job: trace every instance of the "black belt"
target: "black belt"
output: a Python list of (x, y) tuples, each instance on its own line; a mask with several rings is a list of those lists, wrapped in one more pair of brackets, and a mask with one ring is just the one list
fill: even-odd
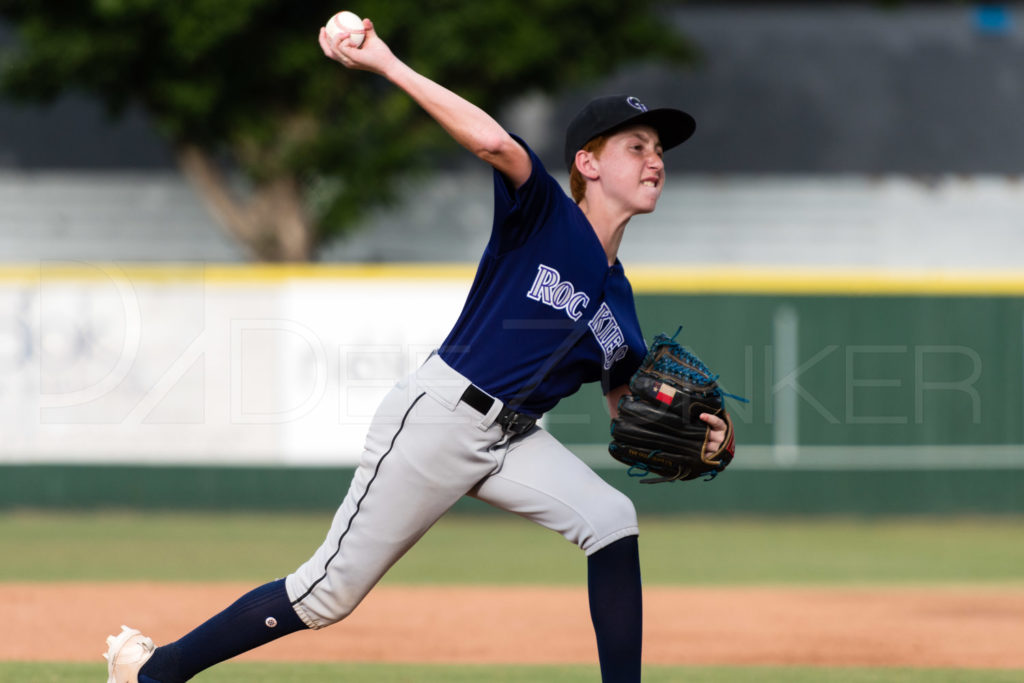
[[(536, 419), (515, 411), (504, 405), (495, 420), (496, 423), (500, 424), (505, 432), (518, 435), (526, 432), (534, 426)], [(496, 399), (487, 394), (471, 383), (462, 395), (461, 400), (485, 416), (492, 407)]]

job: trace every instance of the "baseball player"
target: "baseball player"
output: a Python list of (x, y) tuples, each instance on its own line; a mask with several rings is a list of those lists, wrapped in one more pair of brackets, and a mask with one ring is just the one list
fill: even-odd
[[(635, 683), (641, 676), (642, 607), (636, 512), (629, 498), (613, 488), (535, 422), (584, 383), (601, 381), (612, 414), (646, 351), (628, 281), (616, 254), (630, 217), (653, 211), (666, 181), (662, 152), (687, 140), (696, 126), (689, 114), (673, 109), (648, 110), (637, 98), (617, 96), (593, 100), (569, 123), (564, 160), (571, 173), (572, 199), (567, 196), (530, 148), (481, 110), (398, 60), (366, 19), (363, 44), (357, 49), (343, 32), (332, 41), (322, 29), (318, 40), (325, 55), (347, 67), (379, 74), (406, 92), (458, 142), (494, 168), (494, 218), (490, 236), (462, 313), (445, 341), (416, 371), (398, 382), (383, 400), (369, 428), (361, 461), (324, 541), (308, 561), (287, 577), (256, 588), (179, 640), (157, 648), (137, 630), (126, 628), (108, 640), (109, 683), (180, 683), (215, 664), (295, 631), (324, 628), (349, 616), (378, 580), (461, 496), (468, 495), (537, 522), (578, 545), (587, 556), (589, 602), (604, 683)], [(722, 443), (726, 423), (706, 414), (713, 449)]]

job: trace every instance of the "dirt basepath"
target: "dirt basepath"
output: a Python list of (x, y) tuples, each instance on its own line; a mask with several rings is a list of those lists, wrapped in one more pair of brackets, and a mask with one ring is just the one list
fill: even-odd
[[(680, 588), (648, 587), (645, 591), (645, 661), (654, 664), (774, 664), (996, 668), (1024, 668), (1024, 588)], [(345, 622), (319, 632), (290, 636), (245, 656), (253, 660), (552, 663), (597, 661), (583, 588), (381, 587)], [(0, 660), (96, 660), (104, 649), (104, 638), (125, 623), (142, 629), (160, 643), (176, 638), (253, 587), (249, 584), (0, 584), (0, 619), (6, 636), (0, 640)]]

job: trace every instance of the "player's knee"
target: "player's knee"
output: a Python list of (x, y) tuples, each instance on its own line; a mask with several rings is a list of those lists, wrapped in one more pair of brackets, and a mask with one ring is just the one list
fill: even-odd
[(580, 546), (588, 555), (622, 537), (638, 534), (638, 521), (636, 509), (632, 501), (629, 497), (617, 490), (611, 489), (608, 495), (604, 496), (589, 521), (589, 533), (580, 539)]
[(629, 497), (620, 491), (616, 490), (614, 495), (609, 498), (608, 504), (609, 516), (621, 522), (625, 522), (632, 526), (636, 526), (638, 521), (638, 517), (634, 503)]
[(312, 629), (321, 629), (342, 621), (354, 611), (354, 607), (337, 600), (307, 600), (293, 606), (302, 620)]
[(348, 617), (354, 610), (361, 600), (343, 591), (326, 589), (321, 584), (310, 587), (302, 582), (302, 577), (297, 574), (292, 574), (287, 577), (286, 582), (291, 582), (290, 595), (297, 595), (292, 605), (301, 620), (312, 629), (321, 629), (341, 621)]

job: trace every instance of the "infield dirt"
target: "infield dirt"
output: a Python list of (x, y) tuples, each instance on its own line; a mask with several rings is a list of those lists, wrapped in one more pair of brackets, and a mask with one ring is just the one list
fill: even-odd
[[(1024, 668), (1024, 587), (774, 588), (768, 587), (704, 588), (646, 587), (645, 592), (645, 660), (651, 664), (684, 665), (728, 664), (751, 665), (896, 666), (960, 668)], [(565, 663), (597, 661), (584, 588), (500, 587), (418, 587), (383, 585), (377, 588), (348, 620), (319, 632), (293, 635), (243, 656), (251, 660), (332, 661)], [(141, 629), (160, 643), (178, 637), (253, 587), (249, 584), (85, 583), (0, 584), (0, 618), (7, 627), (0, 643), (0, 660), (90, 661), (99, 658), (107, 634), (118, 632), (122, 623)]]

